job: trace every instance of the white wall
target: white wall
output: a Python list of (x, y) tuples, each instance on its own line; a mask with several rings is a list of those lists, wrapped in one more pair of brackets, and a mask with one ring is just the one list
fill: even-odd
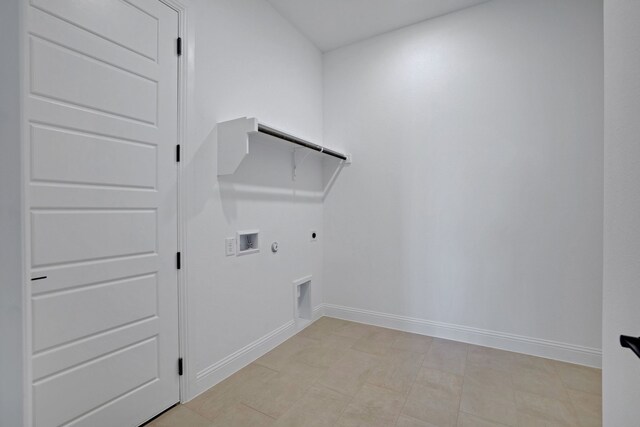
[[(245, 116), (258, 118), (266, 123), (319, 143), (322, 137), (322, 58), (320, 52), (263, 0), (191, 0), (188, 5), (190, 81), (188, 120), (188, 138), (185, 157), (187, 243), (185, 258), (188, 291), (189, 353), (187, 371), (192, 383), (187, 399), (208, 388), (248, 361), (253, 353), (234, 359), (240, 350), (291, 321), (293, 317), (293, 280), (313, 274), (312, 293), (314, 307), (322, 302), (322, 242), (310, 243), (309, 232), (315, 228), (322, 235), (322, 165), (316, 157), (308, 159), (298, 171), (298, 180), (292, 181), (290, 145), (252, 144), (250, 156), (243, 162), (236, 174), (217, 180), (216, 123)], [(224, 251), (224, 238), (235, 236), (236, 230), (260, 229), (262, 242), (260, 254), (226, 258)], [(269, 248), (272, 241), (279, 241), (280, 251), (274, 256)]]
[(626, 426), (637, 425), (640, 416), (640, 361), (630, 350), (620, 347), (619, 335), (640, 336), (640, 312), (637, 307), (640, 299), (640, 78), (640, 3), (633, 0), (604, 0), (605, 73), (605, 183), (604, 216), (605, 222), (604, 237), (603, 388), (604, 426)]
[(602, 3), (594, 0), (536, 1), (493, 1), (359, 43), (325, 54), (325, 143), (341, 146), (354, 154), (354, 164), (342, 173), (325, 203), (325, 299), (331, 313), (496, 346), (596, 365), (600, 363), (601, 315), (603, 166), (603, 76)]
[(0, 139), (2, 150), (0, 157), (0, 376), (0, 426), (21, 426), (23, 417), (23, 404), (22, 400), (23, 382), (22, 370), (23, 366), (22, 293), (24, 284), (22, 258), (22, 222), (20, 120), (20, 21), (21, 0), (11, 0), (3, 2), (0, 17), (0, 58)]

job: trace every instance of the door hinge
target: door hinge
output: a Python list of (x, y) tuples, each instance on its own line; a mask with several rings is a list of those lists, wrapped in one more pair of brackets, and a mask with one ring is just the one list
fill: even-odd
[(178, 372), (179, 376), (182, 376), (183, 374), (183, 358), (179, 358), (178, 361)]
[(178, 37), (177, 40), (176, 47), (177, 55), (180, 56), (182, 55), (182, 41), (181, 37)]
[(177, 252), (176, 257), (176, 266), (179, 271), (181, 268), (181, 253), (179, 252)]
[(176, 146), (176, 162), (180, 162), (181, 156), (181, 148), (179, 144), (177, 145)]

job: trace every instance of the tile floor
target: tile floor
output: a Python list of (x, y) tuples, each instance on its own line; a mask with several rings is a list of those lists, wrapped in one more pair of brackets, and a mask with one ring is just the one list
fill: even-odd
[(348, 426), (413, 427), (568, 426), (589, 427), (601, 425), (601, 370), (498, 350), (324, 317), (253, 363), (185, 405), (177, 406), (151, 423), (151, 427), (231, 427), (240, 426), (261, 427)]

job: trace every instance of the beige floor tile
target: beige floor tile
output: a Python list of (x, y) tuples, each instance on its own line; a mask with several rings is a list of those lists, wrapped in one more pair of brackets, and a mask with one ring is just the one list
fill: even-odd
[(258, 359), (254, 363), (279, 371), (284, 370), (291, 361), (291, 358), (306, 348), (313, 347), (319, 345), (318, 340), (311, 339), (300, 335), (296, 335), (283, 343), (274, 349)]
[(392, 348), (408, 351), (416, 352), (426, 354), (430, 347), (433, 340), (431, 337), (420, 335), (408, 333), (400, 333), (392, 344)]
[(335, 343), (337, 349), (330, 354), (331, 350), (322, 346), (322, 341), (299, 336), (295, 336), (260, 358), (254, 363), (284, 373), (289, 373), (295, 375), (312, 375), (319, 376), (332, 363), (339, 358), (344, 351), (341, 347), (345, 347), (345, 344)]
[(569, 395), (577, 414), (579, 420), (582, 427), (602, 427), (602, 397), (597, 394), (587, 393), (573, 390), (569, 390)]
[(350, 323), (341, 328), (334, 331), (334, 334), (346, 337), (358, 339), (372, 332), (372, 326), (363, 324), (350, 322)]
[(509, 426), (517, 426), (517, 412), (514, 398), (506, 393), (496, 393), (484, 388), (464, 383), (461, 404), (461, 411), (484, 419)]
[(309, 365), (304, 363), (294, 360), (289, 362), (286, 366), (281, 369), (280, 373), (287, 373), (293, 375), (308, 376), (312, 377), (317, 378), (326, 372), (329, 368)]
[(367, 334), (359, 339), (352, 347), (355, 350), (377, 355), (384, 355), (388, 354), (397, 337), (403, 333), (397, 331), (381, 328), (373, 329)]
[(439, 426), (420, 420), (404, 415), (400, 415), (396, 424), (396, 427), (437, 427)]
[(241, 401), (248, 406), (265, 414), (274, 418), (280, 417), (300, 399), (305, 392), (316, 380), (318, 376), (307, 372), (295, 375), (287, 372), (283, 372), (269, 378), (254, 387), (243, 395)]
[(358, 323), (347, 320), (336, 318), (334, 317), (324, 316), (321, 318), (317, 320), (322, 322), (321, 323), (325, 322), (331, 326), (332, 330), (335, 330), (340, 329), (347, 325), (352, 324), (356, 324)]
[(332, 334), (321, 340), (317, 340), (315, 344), (304, 348), (289, 359), (290, 361), (302, 363), (313, 366), (327, 368), (334, 364), (344, 356), (352, 345), (356, 340), (352, 338)]
[(388, 354), (380, 358), (380, 363), (374, 367), (367, 381), (370, 384), (386, 388), (406, 395), (409, 391), (420, 369), (424, 356), (419, 353), (409, 351), (394, 349), (390, 349)]
[(512, 375), (524, 371), (533, 371), (544, 372), (550, 374), (558, 374), (554, 366), (554, 361), (549, 359), (522, 354), (512, 353), (512, 362), (511, 360)]
[(473, 365), (468, 365), (465, 371), (464, 380), (466, 385), (482, 389), (501, 396), (507, 399), (513, 399), (513, 375), (506, 371), (483, 368)]
[(211, 421), (201, 416), (193, 411), (182, 405), (178, 405), (170, 410), (147, 425), (147, 427), (213, 427), (212, 421)]
[(517, 353), (496, 348), (492, 347), (481, 346), (481, 345), (468, 344), (468, 354), (482, 354), (487, 355), (503, 360), (512, 360)]
[(463, 381), (463, 377), (461, 376), (431, 368), (422, 367), (419, 372), (416, 378), (416, 384), (437, 389), (443, 391), (459, 400), (462, 392)]
[(209, 396), (205, 397), (202, 395), (191, 401), (186, 403), (185, 406), (202, 416), (210, 420), (213, 420), (222, 415), (230, 408), (241, 401), (241, 395), (240, 393), (241, 387), (229, 393), (213, 393)]
[(275, 421), (274, 419), (241, 403), (237, 403), (234, 407), (227, 411), (225, 411), (225, 414), (215, 420), (213, 426), (216, 427), (267, 427), (272, 426)]
[(515, 390), (527, 392), (536, 394), (551, 398), (563, 400), (568, 400), (569, 396), (562, 382), (557, 374), (552, 374), (540, 371), (519, 370), (519, 372), (513, 375), (512, 379)]
[(523, 426), (529, 426), (549, 424), (551, 425), (574, 426), (579, 426), (575, 410), (570, 402), (541, 396), (534, 394), (516, 391), (515, 396), (518, 412), (519, 424)]
[(460, 404), (460, 397), (441, 389), (418, 384), (414, 384), (407, 398), (402, 414), (439, 426), (446, 427), (455, 427)]
[(268, 368), (255, 364), (251, 364), (184, 405), (206, 418), (213, 420), (220, 416), (231, 407), (240, 402), (242, 398), (246, 395), (248, 391), (253, 389), (268, 379), (277, 376), (278, 372)]
[(433, 338), (432, 345), (446, 349), (450, 353), (463, 353), (466, 355), (471, 345), (463, 342), (450, 340), (441, 338)]
[(472, 415), (461, 412), (458, 417), (458, 422), (457, 427), (505, 427), (505, 425), (486, 420)]
[(519, 427), (578, 427), (578, 424), (568, 424), (561, 422), (550, 420), (544, 418), (532, 416), (527, 414), (519, 414), (518, 419)]
[(472, 365), (480, 368), (487, 369), (499, 370), (512, 373), (514, 365), (514, 353), (492, 348), (476, 346), (470, 345), (467, 360), (467, 365)]
[(334, 332), (343, 328), (351, 323), (347, 321), (329, 317), (322, 317), (299, 333), (298, 336), (301, 336), (314, 339), (323, 339)]
[(588, 393), (601, 394), (602, 390), (602, 377), (601, 370), (593, 368), (562, 362), (555, 362), (556, 369), (562, 381), (567, 388)]
[(450, 372), (459, 375), (464, 374), (466, 364), (467, 352), (467, 344), (438, 339), (434, 339), (427, 353), (423, 362), (424, 366)]
[(352, 347), (354, 343), (358, 341), (358, 338), (352, 337), (348, 337), (336, 334), (331, 334), (320, 340), (319, 339), (320, 344), (324, 347), (331, 348), (338, 350), (346, 350)]
[(385, 427), (394, 425), (399, 415), (405, 400), (404, 396), (398, 393), (379, 387), (371, 385), (364, 385), (361, 389), (354, 397), (349, 405), (345, 409), (336, 425), (341, 427), (352, 426), (376, 426)]
[(333, 426), (340, 416), (350, 399), (341, 394), (323, 387), (316, 386), (312, 386), (284, 415), (277, 420), (274, 427), (326, 427)]
[(342, 358), (328, 369), (318, 380), (318, 384), (338, 392), (345, 395), (352, 396), (362, 387), (372, 373), (374, 368), (380, 363), (380, 358), (377, 356), (353, 350), (348, 350)]

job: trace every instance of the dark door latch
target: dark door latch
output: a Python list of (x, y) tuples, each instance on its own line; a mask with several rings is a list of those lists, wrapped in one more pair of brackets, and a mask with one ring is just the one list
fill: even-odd
[(620, 335), (620, 343), (622, 347), (631, 349), (640, 359), (640, 337), (633, 337), (624, 335)]

